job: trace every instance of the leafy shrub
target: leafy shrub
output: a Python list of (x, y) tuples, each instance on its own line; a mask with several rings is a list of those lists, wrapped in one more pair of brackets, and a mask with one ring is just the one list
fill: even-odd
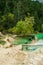
[(13, 33), (20, 34), (25, 34), (23, 35), (28, 34), (26, 35), (33, 33), (34, 31), (33, 27), (34, 23), (34, 18), (32, 17), (28, 17), (30, 18), (26, 17), (24, 22), (23, 20), (22, 22), (22, 20), (17, 22), (17, 25), (11, 29), (9, 30), (13, 32)]

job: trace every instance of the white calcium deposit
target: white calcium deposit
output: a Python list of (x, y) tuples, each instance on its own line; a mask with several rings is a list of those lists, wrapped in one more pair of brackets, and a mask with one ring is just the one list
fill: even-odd
[(34, 51), (30, 52), (32, 51), (25, 52), (27, 51), (23, 51), (22, 52), (21, 47), (20, 45), (16, 46), (15, 48), (15, 46), (8, 48), (6, 48), (0, 47), (0, 65), (43, 65), (43, 48), (40, 49), (37, 51), (32, 52)]

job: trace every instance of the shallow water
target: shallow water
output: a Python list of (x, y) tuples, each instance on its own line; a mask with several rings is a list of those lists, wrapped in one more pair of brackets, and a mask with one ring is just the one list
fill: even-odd
[(42, 48), (43, 48), (43, 40), (39, 40), (38, 42), (34, 43), (34, 45), (30, 45), (24, 46), (24, 48), (22, 49), (32, 51), (36, 51)]
[(39, 40), (39, 41), (34, 44), (36, 45), (43, 45), (43, 40)]
[(29, 41), (29, 38), (25, 37), (27, 38), (18, 37), (14, 40), (13, 44), (18, 44), (16, 45), (23, 44), (28, 44), (29, 43), (30, 44), (32, 40), (30, 39)]

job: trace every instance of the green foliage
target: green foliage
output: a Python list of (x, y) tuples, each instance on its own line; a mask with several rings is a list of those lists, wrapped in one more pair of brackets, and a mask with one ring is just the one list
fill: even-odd
[(24, 21), (20, 20), (22, 21), (18, 21), (17, 25), (12, 29), (12, 33), (13, 32), (17, 34), (25, 34), (23, 35), (27, 34), (30, 34), (34, 32), (33, 26), (34, 24), (34, 18), (32, 17), (28, 17), (30, 18), (26, 17)]
[(43, 23), (41, 26), (41, 30), (43, 33)]
[(13, 27), (15, 22), (14, 23), (15, 19), (14, 21), (15, 17), (14, 19), (14, 14), (10, 13), (6, 14), (8, 15), (3, 15), (1, 18), (1, 23), (0, 24), (3, 24), (1, 25), (0, 25), (1, 29), (0, 29), (1, 31), (3, 27), (4, 29), (5, 30), (10, 28), (8, 27)]
[(35, 33), (39, 33), (43, 32), (43, 3), (41, 3), (37, 0), (36, 1), (32, 0), (34, 1), (30, 0), (22, 0), (24, 1), (20, 0), (11, 0), (13, 1), (9, 0), (4, 1), (6, 0), (2, 1), (4, 0), (0, 0), (0, 31), (5, 32), (7, 32), (19, 34), (28, 34)]

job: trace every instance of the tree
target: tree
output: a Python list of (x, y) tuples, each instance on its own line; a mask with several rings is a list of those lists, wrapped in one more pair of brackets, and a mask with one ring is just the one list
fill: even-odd
[[(43, 3), (40, 3), (38, 0), (34, 1), (34, 0), (0, 0), (0, 31), (6, 31), (7, 30), (8, 31), (8, 30), (11, 31), (12, 28), (13, 28), (13, 32), (15, 30), (16, 33), (16, 29), (19, 33), (24, 33), (24, 34), (26, 33), (29, 34), (33, 32), (33, 29), (34, 29), (34, 33), (36, 33), (36, 30), (37, 32), (43, 32), (42, 28), (43, 29), (42, 24), (43, 24)], [(31, 21), (34, 19), (34, 23), (32, 22)], [(31, 18), (31, 17), (34, 17), (34, 18)], [(30, 24), (29, 22), (31, 22)], [(18, 29), (20, 29), (19, 31)], [(26, 32), (28, 30), (28, 32)], [(22, 28), (22, 31), (21, 31)], [(27, 20), (27, 21), (26, 21)], [(30, 21), (29, 20), (30, 20)], [(22, 21), (22, 22), (21, 22)], [(28, 24), (27, 24), (28, 23)], [(18, 27), (18, 28), (17, 27)], [(20, 28), (19, 28), (20, 27)], [(31, 31), (30, 31), (31, 30)]]
[(4, 15), (1, 17), (1, 21), (0, 24), (1, 28), (4, 28), (4, 30), (8, 30), (8, 29), (13, 27), (15, 23), (14, 16), (14, 14), (10, 13), (7, 14), (9, 15)]
[(34, 31), (33, 27), (34, 23), (34, 18), (32, 17), (28, 17), (30, 18), (26, 17), (25, 20), (25, 21), (20, 20), (22, 21), (18, 21), (17, 25), (15, 26), (17, 27), (12, 28), (12, 32), (16, 33), (17, 34), (25, 34), (23, 35), (27, 34), (26, 35), (33, 33)]

